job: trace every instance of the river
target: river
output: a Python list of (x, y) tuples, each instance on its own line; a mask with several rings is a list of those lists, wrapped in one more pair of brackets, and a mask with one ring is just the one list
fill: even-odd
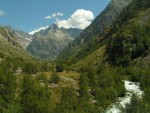
[(133, 82), (125, 80), (124, 83), (125, 83), (125, 87), (127, 92), (126, 91), (126, 96), (124, 97), (119, 98), (121, 97), (119, 97), (117, 102), (113, 104), (109, 107), (105, 113), (121, 113), (120, 109), (118, 108), (122, 107), (125, 108), (125, 105), (129, 103), (130, 103), (131, 97), (132, 97), (132, 93), (135, 93), (138, 97), (142, 97), (143, 92), (140, 90), (140, 84), (136, 82)]

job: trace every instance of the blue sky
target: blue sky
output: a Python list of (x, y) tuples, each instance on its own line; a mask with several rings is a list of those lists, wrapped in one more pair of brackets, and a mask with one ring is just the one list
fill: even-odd
[[(92, 13), (94, 16), (94, 18), (105, 8), (110, 1), (111, 0), (0, 0), (0, 25), (7, 25), (12, 26), (12, 27), (23, 31), (28, 32), (41, 27), (47, 26), (57, 21), (64, 20), (59, 23), (65, 25), (67, 24), (69, 26), (67, 22), (71, 21), (68, 19), (70, 19), (75, 17), (79, 15), (76, 13), (88, 13), (84, 17)], [(70, 16), (74, 14), (74, 16), (72, 17)], [(88, 19), (92, 19), (92, 16), (91, 18)]]

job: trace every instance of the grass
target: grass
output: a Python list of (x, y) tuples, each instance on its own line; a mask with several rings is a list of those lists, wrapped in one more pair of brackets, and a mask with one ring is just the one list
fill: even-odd
[[(74, 79), (78, 79), (80, 74), (77, 72), (73, 71), (69, 71), (69, 72), (64, 71), (62, 72), (57, 72), (57, 73), (61, 78), (61, 76), (66, 77), (68, 77)], [(52, 73), (53, 72), (42, 72), (49, 78), (50, 78)], [(39, 74), (40, 74), (40, 73), (39, 72)]]
[(96, 65), (104, 59), (105, 47), (106, 46), (103, 46), (101, 47), (97, 50), (91, 54), (86, 57), (85, 58), (85, 59), (79, 61), (75, 64), (74, 64), (70, 67), (76, 68), (74, 69), (78, 69), (82, 66), (91, 65), (93, 66)]
[[(80, 73), (78, 73), (74, 71), (67, 72), (65, 71), (63, 72), (59, 72), (57, 73), (60, 78), (60, 80), (58, 84), (58, 87), (51, 89), (55, 91), (53, 92), (57, 91), (58, 88), (59, 90), (65, 87), (71, 87), (77, 89), (78, 87), (78, 81)], [(49, 80), (50, 80), (52, 73), (53, 72), (43, 72), (36, 74), (39, 75), (43, 73), (43, 75), (45, 75), (48, 81)]]
[(74, 79), (78, 79), (79, 77), (79, 73), (75, 72), (76, 71), (72, 71), (66, 72), (65, 71), (63, 72), (58, 73), (59, 76), (68, 77)]
[[(60, 101), (62, 89), (66, 87), (69, 87), (77, 89), (78, 87), (78, 82), (79, 76), (80, 74), (74, 71), (67, 72), (65, 71), (63, 72), (59, 72), (57, 73), (60, 78), (60, 80), (58, 84), (58, 87), (54, 88), (49, 88), (49, 91), (50, 89), (52, 95), (51, 96), (50, 102), (52, 105), (51, 104), (52, 108), (55, 108), (59, 102)], [(42, 75), (45, 75), (47, 79), (51, 79), (50, 78), (52, 74), (52, 72), (43, 72), (36, 74), (39, 75), (42, 73), (44, 74)]]

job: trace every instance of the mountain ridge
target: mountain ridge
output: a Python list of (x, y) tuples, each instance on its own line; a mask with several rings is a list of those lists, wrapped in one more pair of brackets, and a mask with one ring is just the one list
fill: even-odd
[(69, 42), (75, 39), (75, 38), (81, 31), (80, 29), (72, 28), (70, 29), (60, 28), (55, 24), (53, 24), (50, 26), (45, 30), (41, 30), (41, 31), (34, 34), (33, 37), (34, 37), (32, 41), (27, 48), (27, 49), (31, 54), (35, 56), (43, 59), (52, 60), (56, 59), (56, 58), (63, 49), (64, 48), (68, 45)]
[[(132, 0), (112, 0), (107, 6), (93, 21), (85, 30), (83, 30), (75, 40), (69, 43), (67, 47), (62, 51), (58, 57), (58, 61), (62, 59), (69, 60), (74, 59), (79, 52), (84, 48), (86, 49), (86, 46), (88, 46), (88, 44), (94, 42), (97, 37), (103, 33), (103, 31), (108, 30), (111, 25), (119, 15), (123, 8), (127, 6)], [(99, 38), (98, 40), (100, 40)]]
[(14, 36), (15, 37), (17, 42), (25, 49), (26, 49), (28, 45), (29, 45), (32, 40), (33, 37), (27, 33), (26, 33), (22, 31), (20, 31), (9, 26), (5, 26), (5, 28), (9, 30)]
[[(70, 56), (73, 57), (66, 61), (65, 59), (66, 64), (74, 68), (78, 69), (82, 67), (83, 64), (85, 66), (90, 65), (95, 66), (104, 63), (115, 66), (124, 66), (139, 65), (137, 66), (148, 68), (149, 62), (146, 62), (146, 60), (149, 61), (150, 59), (149, 49), (150, 45), (149, 35), (150, 31), (150, 6), (148, 6), (149, 2), (144, 1), (140, 4), (139, 0), (135, 0), (129, 4), (120, 14), (111, 26), (111, 28), (103, 33), (98, 37), (92, 43), (87, 45), (87, 46), (84, 50), (84, 48), (74, 56)], [(89, 51), (93, 46), (93, 51)], [(93, 57), (93, 61), (92, 63), (90, 62)], [(143, 5), (145, 2), (147, 4)]]

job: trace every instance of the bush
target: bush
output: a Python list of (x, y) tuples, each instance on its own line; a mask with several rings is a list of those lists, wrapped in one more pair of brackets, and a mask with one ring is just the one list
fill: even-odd
[(56, 72), (53, 72), (51, 76), (51, 78), (50, 82), (53, 83), (58, 84), (60, 79)]
[(56, 67), (56, 72), (63, 72), (64, 68), (65, 67), (61, 64), (57, 64)]

